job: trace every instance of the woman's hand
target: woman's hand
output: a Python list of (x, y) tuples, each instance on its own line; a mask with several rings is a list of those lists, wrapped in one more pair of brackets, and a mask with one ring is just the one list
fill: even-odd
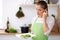
[(48, 15), (48, 12), (46, 10), (43, 14), (43, 19), (46, 19)]

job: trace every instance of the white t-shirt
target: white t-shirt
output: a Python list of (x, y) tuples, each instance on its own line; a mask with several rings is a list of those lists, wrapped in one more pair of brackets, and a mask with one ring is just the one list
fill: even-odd
[[(49, 33), (50, 33), (50, 31), (51, 31), (54, 25), (54, 22), (55, 22), (54, 19), (52, 16), (48, 16), (46, 22), (49, 28), (49, 30), (47, 32), (43, 33), (48, 36)], [(35, 21), (35, 19), (37, 23), (43, 23), (43, 18), (34, 17), (32, 21), (32, 25), (34, 24)], [(37, 19), (37, 20), (36, 20)]]

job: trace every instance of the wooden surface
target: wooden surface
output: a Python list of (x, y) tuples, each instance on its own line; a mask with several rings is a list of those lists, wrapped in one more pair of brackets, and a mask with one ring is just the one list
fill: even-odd
[(57, 19), (60, 20), (60, 6), (58, 6), (58, 8), (57, 13), (58, 11)]
[(48, 35), (60, 35), (60, 32), (52, 32)]
[(60, 35), (60, 28), (57, 23), (57, 20), (55, 20), (55, 23), (51, 31), (50, 35)]
[[(22, 33), (6, 33), (5, 30), (0, 30), (0, 35), (11, 35), (20, 34)], [(60, 32), (52, 32), (48, 35), (60, 35)]]
[(0, 35), (11, 35), (20, 34), (18, 33), (9, 33), (5, 32), (5, 30), (4, 29), (0, 29)]
[(59, 30), (58, 30), (60, 34), (60, 25), (59, 27)]

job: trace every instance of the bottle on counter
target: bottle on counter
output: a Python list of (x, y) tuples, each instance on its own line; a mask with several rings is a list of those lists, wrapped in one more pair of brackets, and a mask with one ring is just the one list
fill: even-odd
[(9, 16), (7, 19), (6, 26), (7, 24), (7, 29), (6, 27), (5, 32), (10, 32), (8, 31), (9, 27)]

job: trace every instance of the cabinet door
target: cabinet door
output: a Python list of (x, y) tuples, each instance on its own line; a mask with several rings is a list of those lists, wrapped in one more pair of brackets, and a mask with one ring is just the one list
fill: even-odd
[(60, 25), (59, 27), (59, 34), (60, 32)]
[(52, 32), (58, 32), (58, 26), (56, 20), (55, 23), (51, 31)]
[(58, 10), (57, 19), (60, 20), (60, 7), (59, 9), (60, 6), (59, 6), (57, 12)]
[(59, 24), (59, 33), (60, 31), (60, 21), (59, 23), (60, 19), (60, 4), (58, 8), (58, 13), (57, 17)]

